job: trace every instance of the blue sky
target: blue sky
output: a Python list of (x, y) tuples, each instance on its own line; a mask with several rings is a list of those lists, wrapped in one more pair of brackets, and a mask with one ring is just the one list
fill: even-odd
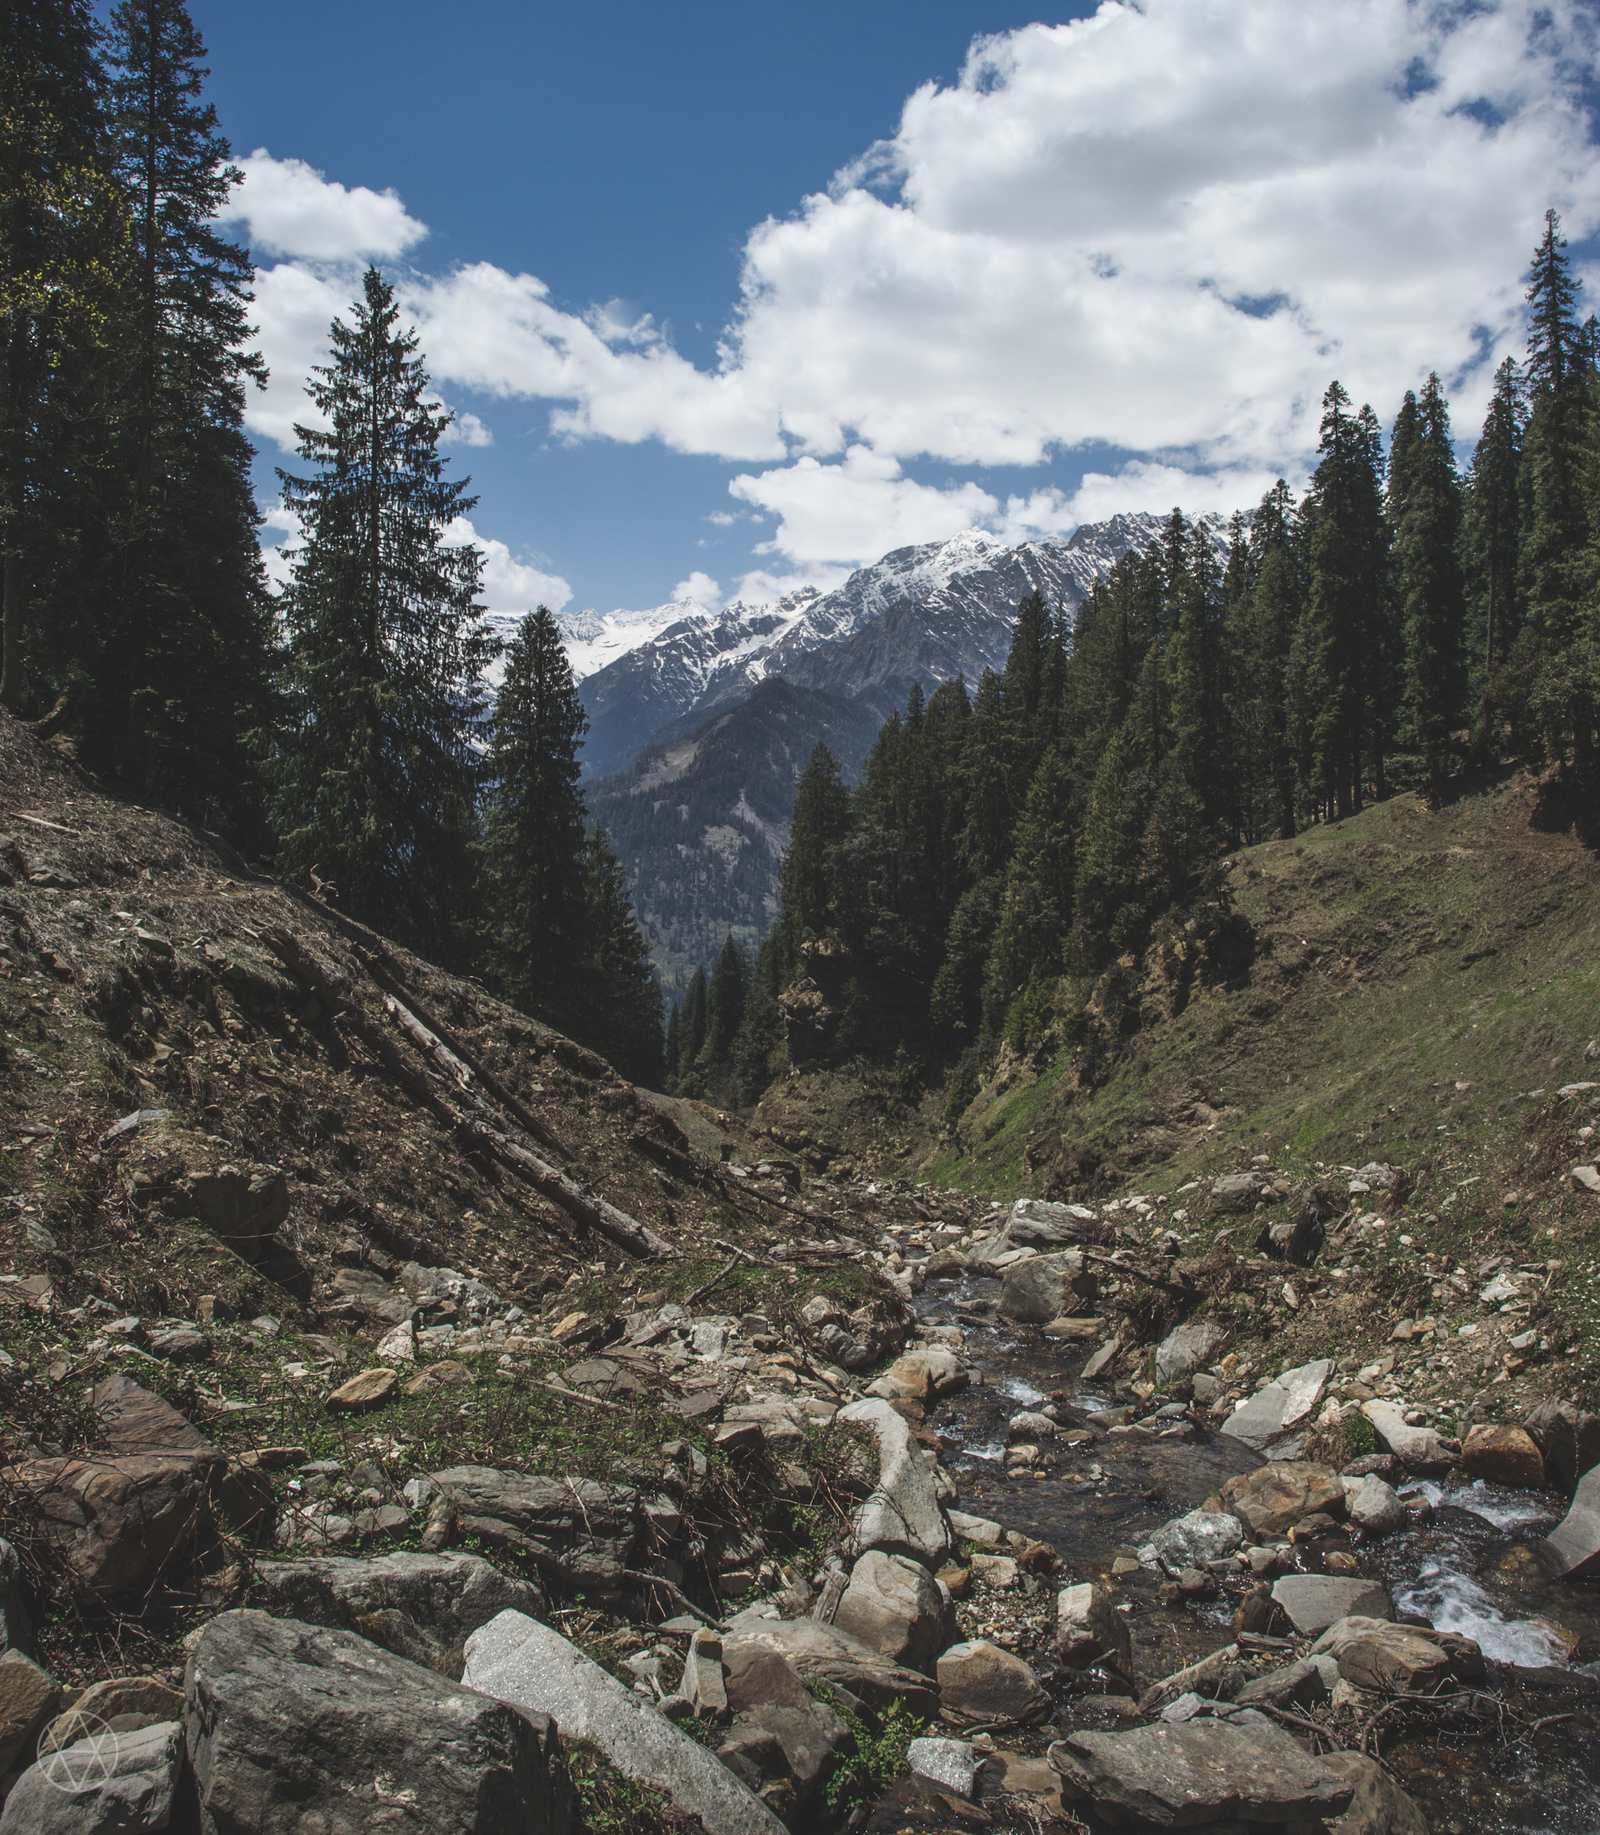
[(445, 399), (473, 420), (457, 459), (482, 495), (470, 533), (490, 546), (491, 599), (545, 595), (575, 608), (654, 605), (681, 585), (704, 603), (828, 579), (890, 547), (976, 523), (1021, 540), (1123, 507), (1232, 507), (1308, 463), (1321, 388), (1334, 373), (1388, 418), (1402, 390), (1438, 366), (1469, 432), (1497, 355), (1515, 347), (1519, 276), (1548, 202), (1581, 238), (1600, 224), (1600, 194), (1582, 89), (1594, 66), (1593, 9), (1583, 0), (1426, 11), (1392, 0), (1169, 0), (1052, 13), (930, 0), (795, 8), (370, 4), (191, 0), (214, 69), (209, 92), (239, 156), (264, 149), (239, 197), (262, 267), (258, 314), (277, 386), (253, 411), (265, 503), (306, 362), (367, 254), (400, 280)]

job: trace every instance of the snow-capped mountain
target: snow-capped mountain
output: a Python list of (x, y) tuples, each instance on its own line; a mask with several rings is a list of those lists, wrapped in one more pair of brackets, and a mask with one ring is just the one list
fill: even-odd
[[(927, 689), (960, 672), (974, 682), (984, 669), (1004, 666), (1017, 602), (1032, 590), (1073, 611), (1121, 555), (1156, 538), (1165, 519), (1137, 512), (1079, 528), (1070, 538), (1049, 538), (1012, 547), (980, 531), (895, 550), (824, 595), (809, 587), (769, 605), (733, 603), (714, 616), (697, 606), (679, 604), (644, 613), (612, 613), (595, 635), (575, 635), (568, 643), (591, 724), (584, 755), (587, 775), (619, 770), (667, 723), (727, 705), (770, 676), (849, 697), (893, 703), (917, 680)], [(592, 669), (579, 670), (578, 654), (587, 660), (636, 630), (639, 638)], [(670, 612), (681, 614), (649, 629), (651, 622)]]

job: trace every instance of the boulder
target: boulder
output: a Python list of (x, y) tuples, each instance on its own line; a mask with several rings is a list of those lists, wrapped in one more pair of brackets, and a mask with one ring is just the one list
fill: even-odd
[(1272, 1598), (1284, 1611), (1297, 1634), (1307, 1637), (1321, 1633), (1338, 1620), (1354, 1616), (1370, 1619), (1390, 1620), (1394, 1608), (1383, 1585), (1357, 1577), (1295, 1574), (1278, 1579), (1272, 1589)]
[(49, 1753), (22, 1774), (6, 1800), (0, 1819), (0, 1835), (137, 1835), (171, 1828), (177, 1809), (184, 1750), (183, 1728), (176, 1721), (166, 1721), (139, 1728), (118, 1728), (111, 1740), (102, 1731)]
[(842, 1325), (833, 1321), (828, 1321), (816, 1329), (813, 1335), (815, 1344), (824, 1357), (847, 1371), (857, 1371), (872, 1362), (872, 1350)]
[(185, 1732), (205, 1830), (250, 1830), (252, 1835), (302, 1835), (309, 1829), (438, 1828), (467, 1835), (562, 1835), (569, 1826), (569, 1790), (555, 1725), (535, 1708), (518, 1710), (403, 1659), (347, 1631), (270, 1618), (257, 1612), (228, 1612), (207, 1623), (189, 1659), (185, 1683)]
[(90, 1600), (104, 1598), (134, 1584), (147, 1582), (173, 1561), (182, 1561), (211, 1528), (209, 1499), (226, 1466), (222, 1456), (212, 1448), (203, 1454), (136, 1454), (85, 1459), (59, 1458), (36, 1460), (10, 1469), (6, 1475), (14, 1485), (31, 1493), (35, 1517), (44, 1537), (69, 1569), (78, 1592)]
[(1331, 1468), (1315, 1463), (1277, 1461), (1234, 1476), (1225, 1482), (1219, 1495), (1224, 1509), (1237, 1517), (1249, 1536), (1257, 1540), (1280, 1539), (1303, 1518), (1318, 1513), (1337, 1515), (1344, 1510), (1344, 1484)]
[(1054, 1705), (1030, 1667), (1021, 1659), (987, 1640), (976, 1639), (953, 1644), (936, 1659), (942, 1715), (974, 1726), (1005, 1722), (1028, 1724), (1046, 1717)]
[(907, 1422), (885, 1400), (875, 1398), (854, 1403), (839, 1411), (836, 1420), (868, 1426), (877, 1441), (879, 1461), (878, 1484), (854, 1515), (853, 1550), (857, 1555), (873, 1548), (908, 1555), (933, 1568), (942, 1563), (953, 1547), (950, 1525), (937, 1498), (933, 1473), (924, 1461)]
[(976, 1797), (978, 1775), (988, 1756), (966, 1740), (933, 1737), (912, 1739), (907, 1748), (906, 1763), (913, 1774), (927, 1779), (967, 1801)]
[(10, 1650), (0, 1657), (0, 1777), (20, 1762), (26, 1763), (32, 1758), (36, 1740), (60, 1709), (61, 1689), (55, 1679), (19, 1650)]
[(934, 1345), (917, 1348), (900, 1357), (881, 1378), (869, 1386), (868, 1393), (888, 1399), (929, 1400), (967, 1388), (971, 1374), (957, 1355), (947, 1347)]
[(1047, 1324), (1064, 1314), (1075, 1302), (1092, 1302), (1098, 1293), (1098, 1279), (1079, 1252), (1067, 1251), (1038, 1256), (1012, 1264), (1004, 1272), (998, 1306), (1001, 1313), (1022, 1323)]
[(1151, 1537), (1151, 1544), (1165, 1564), (1176, 1567), (1202, 1567), (1213, 1560), (1221, 1559), (1234, 1552), (1243, 1540), (1243, 1530), (1239, 1519), (1229, 1512), (1197, 1509), (1166, 1524)]
[(954, 1531), (963, 1542), (970, 1542), (991, 1550), (1001, 1541), (1004, 1532), (1000, 1523), (952, 1509), (948, 1514), (948, 1519)]
[(398, 1380), (395, 1370), (387, 1367), (375, 1367), (357, 1373), (330, 1392), (326, 1399), (327, 1408), (336, 1412), (362, 1412), (381, 1405), (394, 1395)]
[(705, 1628), (692, 1634), (679, 1691), (699, 1719), (721, 1720), (726, 1718), (729, 1708), (723, 1665), (723, 1642), (720, 1633)]
[(1213, 1319), (1190, 1320), (1177, 1327), (1158, 1345), (1156, 1353), (1156, 1372), (1158, 1385), (1166, 1387), (1188, 1380), (1196, 1372), (1212, 1362), (1227, 1335)]
[(1538, 1446), (1526, 1429), (1514, 1426), (1479, 1424), (1470, 1430), (1462, 1447), (1461, 1465), (1472, 1476), (1508, 1486), (1542, 1488), (1545, 1482), (1544, 1460)]
[(948, 1598), (921, 1562), (873, 1549), (858, 1557), (832, 1622), (891, 1661), (931, 1674), (934, 1657), (950, 1642), (954, 1627)]
[(796, 1669), (779, 1653), (746, 1647), (735, 1653), (726, 1670), (727, 1701), (733, 1716), (717, 1756), (753, 1788), (784, 1777), (792, 1784), (797, 1802), (803, 1803), (832, 1769), (835, 1758), (850, 1742), (850, 1727), (836, 1711), (812, 1697)]
[(783, 1825), (732, 1771), (644, 1700), (607, 1673), (554, 1630), (519, 1612), (505, 1612), (469, 1637), (464, 1683), (521, 1712), (554, 1722), (567, 1738), (590, 1741), (624, 1774), (667, 1794), (681, 1813), (700, 1816), (707, 1828), (733, 1835), (780, 1835)]
[(1249, 1171), (1221, 1176), (1214, 1181), (1211, 1191), (1211, 1198), (1216, 1210), (1226, 1213), (1252, 1210), (1268, 1188), (1268, 1181), (1257, 1172)]
[(455, 1466), (429, 1475), (437, 1490), (456, 1510), (459, 1533), (479, 1536), (492, 1547), (515, 1550), (565, 1586), (614, 1586), (620, 1581), (644, 1532), (638, 1496), (631, 1488), (584, 1479), (556, 1479), (485, 1466)]
[(1062, 1777), (1064, 1795), (1091, 1802), (1100, 1813), (1176, 1829), (1218, 1821), (1277, 1823), (1325, 1820), (1347, 1809), (1354, 1787), (1340, 1775), (1303, 1751), (1290, 1735), (1255, 1710), (1222, 1719), (1195, 1719), (1180, 1724), (1162, 1723), (1122, 1733), (1076, 1733), (1050, 1746), (1048, 1760)]
[(399, 1552), (371, 1559), (331, 1556), (257, 1562), (250, 1602), (305, 1623), (353, 1630), (400, 1654), (432, 1664), (459, 1651), (469, 1633), (507, 1608), (541, 1617), (548, 1608), (538, 1585), (503, 1573), (478, 1555)]
[(774, 1650), (786, 1658), (809, 1686), (824, 1686), (869, 1709), (879, 1711), (900, 1699), (909, 1712), (927, 1720), (939, 1712), (939, 1692), (935, 1683), (917, 1671), (895, 1664), (835, 1625), (809, 1618), (786, 1620), (750, 1612), (738, 1614), (729, 1624), (724, 1645), (724, 1661), (731, 1664), (742, 1650)]
[(1435, 1693), (1452, 1679), (1464, 1682), (1482, 1681), (1486, 1672), (1480, 1648), (1472, 1639), (1368, 1616), (1347, 1616), (1327, 1628), (1311, 1647), (1311, 1656), (1329, 1655), (1337, 1662), (1341, 1678), (1358, 1688), (1384, 1693)]
[(1024, 1198), (1014, 1201), (1009, 1213), (1005, 1232), (1012, 1245), (1043, 1247), (1083, 1241), (1099, 1241), (1104, 1232), (1094, 1212), (1082, 1205)]
[(1273, 1439), (1287, 1432), (1310, 1415), (1323, 1395), (1333, 1365), (1329, 1359), (1320, 1359), (1284, 1373), (1239, 1405), (1220, 1431), (1260, 1451)]
[(1571, 1505), (1562, 1522), (1537, 1544), (1537, 1552), (1548, 1571), (1558, 1579), (1587, 1578), (1600, 1568), (1600, 1465), (1584, 1475), (1579, 1482)]
[(1552, 1484), (1569, 1493), (1573, 1491), (1579, 1479), (1600, 1463), (1600, 1416), (1582, 1411), (1570, 1402), (1552, 1399), (1539, 1404), (1528, 1416), (1524, 1424), (1541, 1451), (1547, 1476)]
[(124, 1192), (138, 1209), (156, 1209), (170, 1217), (195, 1219), (246, 1261), (259, 1262), (271, 1250), (274, 1233), (289, 1215), (290, 1199), (285, 1172), (269, 1165), (230, 1162), (214, 1142), (186, 1127), (168, 1112), (162, 1119), (138, 1129), (119, 1169)]
[(212, 1348), (210, 1339), (195, 1326), (179, 1325), (154, 1331), (147, 1342), (151, 1354), (171, 1362), (203, 1361), (209, 1359)]
[(1398, 1458), (1410, 1473), (1439, 1474), (1447, 1471), (1454, 1462), (1454, 1454), (1433, 1428), (1407, 1426), (1403, 1409), (1395, 1403), (1373, 1398), (1362, 1404), (1362, 1412), (1372, 1425), (1386, 1449)]
[(1328, 1688), (1320, 1667), (1308, 1658), (1281, 1666), (1254, 1678), (1243, 1686), (1234, 1697), (1235, 1704), (1242, 1707), (1269, 1707), (1282, 1712), (1320, 1704), (1328, 1698)]
[(1056, 1627), (1053, 1640), (1055, 1652), (1067, 1666), (1080, 1670), (1104, 1664), (1130, 1683), (1134, 1674), (1131, 1638), (1126, 1621), (1116, 1608), (1109, 1590), (1099, 1583), (1085, 1582), (1065, 1588), (1058, 1594)]
[(1428, 1824), (1416, 1804), (1380, 1763), (1359, 1753), (1340, 1750), (1323, 1754), (1320, 1762), (1354, 1786), (1349, 1808), (1340, 1816), (1326, 1825), (1327, 1835), (1428, 1835)]
[(1368, 1475), (1358, 1480), (1346, 1481), (1346, 1507), (1349, 1521), (1370, 1537), (1376, 1538), (1406, 1527), (1410, 1520), (1405, 1506), (1392, 1486), (1376, 1475)]

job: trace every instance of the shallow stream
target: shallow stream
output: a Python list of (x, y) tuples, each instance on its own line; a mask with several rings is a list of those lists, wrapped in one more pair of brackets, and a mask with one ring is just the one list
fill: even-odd
[[(1459, 1482), (1412, 1484), (1435, 1507), (1430, 1521), (1377, 1542), (1351, 1545), (1363, 1573), (1387, 1585), (1396, 1608), (1477, 1640), (1491, 1666), (1490, 1692), (1506, 1705), (1504, 1717), (1490, 1709), (1480, 1737), (1408, 1733), (1383, 1749), (1386, 1762), (1416, 1799), (1435, 1835), (1600, 1835), (1600, 1583), (1552, 1584), (1539, 1564), (1533, 1545), (1567, 1507), (1560, 1496)], [(1105, 1579), (1128, 1601), (1140, 1688), (1227, 1642), (1238, 1595), (1192, 1604), (1162, 1604), (1150, 1571), (1111, 1583), (1111, 1562), (1136, 1552), (1164, 1522), (1199, 1505), (1232, 1475), (1261, 1463), (1256, 1453), (1225, 1437), (1169, 1441), (1094, 1432), (1094, 1416), (1119, 1405), (1109, 1392), (1076, 1380), (1095, 1346), (1056, 1341), (997, 1316), (998, 1280), (964, 1278), (929, 1283), (916, 1304), (925, 1325), (960, 1325), (973, 1386), (930, 1409), (943, 1463), (960, 1489), (959, 1508), (1053, 1543), (1074, 1580)], [(1007, 1475), (1003, 1455), (1008, 1417), (1052, 1397), (1080, 1415), (1094, 1437), (1072, 1445), (1050, 1442), (1046, 1470)], [(1088, 1704), (1069, 1695), (1056, 1719), (1071, 1726)], [(1326, 1571), (1315, 1549), (1296, 1556), (1308, 1572)], [(1527, 1723), (1560, 1716), (1535, 1733)]]

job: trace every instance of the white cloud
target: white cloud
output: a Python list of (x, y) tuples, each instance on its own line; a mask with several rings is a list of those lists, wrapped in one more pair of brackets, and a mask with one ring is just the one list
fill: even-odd
[(442, 444), (482, 448), (493, 445), (493, 433), (475, 413), (457, 410), (450, 426), (442, 438)]
[(712, 613), (719, 611), (723, 602), (723, 596), (718, 582), (700, 570), (695, 570), (685, 579), (680, 581), (671, 591), (670, 599), (675, 602), (689, 601)]
[(541, 604), (559, 612), (572, 597), (572, 589), (565, 579), (515, 559), (506, 543), (480, 535), (469, 518), (457, 516), (445, 530), (444, 541), (453, 545), (475, 544), (483, 554), (485, 563), (481, 577), (482, 601), (486, 612), (517, 617)]
[(245, 177), (231, 195), (224, 219), (245, 222), (252, 248), (264, 254), (338, 262), (399, 256), (428, 234), (427, 227), (407, 214), (400, 198), (391, 188), (379, 194), (363, 186), (347, 189), (299, 159), (275, 159), (264, 148), (237, 162)]

